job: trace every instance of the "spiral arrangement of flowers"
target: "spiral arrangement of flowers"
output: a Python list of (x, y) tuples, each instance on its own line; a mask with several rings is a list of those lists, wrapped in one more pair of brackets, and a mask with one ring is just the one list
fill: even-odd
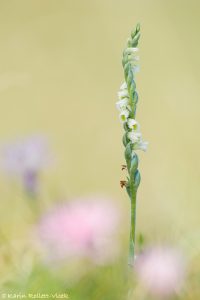
[(134, 259), (135, 237), (136, 211), (136, 196), (138, 187), (140, 183), (140, 174), (138, 170), (138, 157), (135, 151), (140, 150), (146, 151), (148, 142), (143, 141), (139, 123), (135, 119), (136, 115), (136, 111), (138, 99), (138, 94), (136, 90), (135, 75), (139, 70), (138, 61), (139, 61), (138, 52), (138, 43), (140, 36), (140, 25), (138, 24), (135, 30), (131, 33), (131, 37), (127, 40), (127, 45), (123, 53), (122, 65), (123, 65), (125, 81), (121, 86), (118, 95), (119, 100), (117, 101), (116, 106), (120, 113), (120, 119), (123, 124), (125, 132), (123, 136), (123, 142), (125, 149), (125, 155), (126, 165), (123, 166), (123, 169), (127, 169), (128, 173), (127, 181), (120, 181), (122, 187), (125, 186), (131, 201), (131, 220), (130, 243), (129, 263), (133, 264)]

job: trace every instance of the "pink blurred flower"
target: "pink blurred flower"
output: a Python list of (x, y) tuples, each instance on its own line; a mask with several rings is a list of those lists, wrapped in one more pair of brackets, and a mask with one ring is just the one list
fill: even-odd
[(21, 140), (8, 144), (4, 145), (2, 148), (2, 159), (1, 163), (2, 167), (8, 174), (8, 175), (21, 178), (21, 179), (26, 191), (30, 193), (36, 193), (38, 186), (38, 176), (41, 170), (47, 167), (50, 161), (50, 157), (46, 140), (40, 136), (34, 136), (26, 139)]
[(136, 259), (136, 263), (135, 268), (138, 278), (140, 282), (147, 291), (156, 296), (167, 297), (179, 291), (183, 283), (185, 274), (185, 263), (181, 254), (177, 250), (169, 248), (161, 247), (155, 247), (147, 250)]
[(45, 252), (50, 260), (63, 260), (71, 258), (88, 258), (98, 263), (103, 263), (113, 258), (117, 252), (116, 235), (119, 228), (119, 212), (111, 202), (100, 198), (94, 199), (78, 199), (72, 202), (64, 204), (54, 208), (54, 210), (44, 215), (38, 227), (39, 238)]

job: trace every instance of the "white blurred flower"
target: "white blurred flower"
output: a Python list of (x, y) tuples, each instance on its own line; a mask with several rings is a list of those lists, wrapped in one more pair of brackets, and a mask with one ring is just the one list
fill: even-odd
[(121, 99), (125, 98), (129, 98), (128, 90), (126, 89), (122, 90), (121, 89), (118, 93), (118, 98)]
[(127, 89), (127, 85), (125, 81), (120, 87), (120, 90), (124, 90)]
[(125, 52), (128, 54), (130, 54), (138, 52), (140, 50), (136, 47), (128, 47), (130, 48), (126, 48)]
[(138, 56), (134, 56), (134, 60), (139, 61), (140, 59), (140, 57)]
[(141, 138), (139, 141), (133, 144), (133, 150), (139, 150), (146, 151), (149, 143), (145, 141), (144, 142)]
[(142, 136), (140, 132), (131, 131), (128, 133), (128, 137), (129, 139), (132, 143), (133, 144), (140, 142), (141, 136)]
[(122, 98), (124, 99), (119, 100), (116, 104), (117, 109), (120, 111), (125, 110), (126, 109), (128, 105), (128, 100), (130, 99), (126, 98)]
[(135, 267), (136, 272), (139, 281), (146, 290), (153, 295), (161, 297), (166, 297), (170, 296), (178, 291), (181, 287), (184, 281), (185, 271), (185, 264), (183, 258), (179, 252), (173, 249), (169, 248), (160, 247), (156, 247), (145, 251), (144, 253), (137, 257)]
[(139, 60), (139, 56), (136, 56), (132, 54), (132, 55), (129, 56), (130, 63), (131, 62), (138, 62)]
[(142, 135), (140, 131), (140, 126), (138, 122), (134, 119), (130, 118), (128, 118), (127, 123), (128, 127), (132, 130), (128, 132), (127, 136), (128, 138), (131, 142), (133, 146), (133, 151), (136, 150), (141, 150), (145, 151), (147, 150), (148, 142), (143, 141), (142, 139)]
[(138, 73), (140, 71), (140, 67), (135, 65), (132, 65), (132, 70), (134, 74)]
[(129, 118), (127, 122), (128, 127), (131, 129), (136, 129), (138, 126), (138, 122), (134, 119)]
[(133, 74), (137, 74), (135, 73), (139, 72), (139, 67), (138, 65), (139, 57), (140, 56), (136, 55), (139, 50), (138, 48), (130, 47), (125, 50), (125, 51), (128, 56), (128, 62), (131, 64), (132, 68)]
[(129, 110), (125, 109), (121, 111), (120, 114), (120, 119), (123, 123), (126, 122), (129, 115)]

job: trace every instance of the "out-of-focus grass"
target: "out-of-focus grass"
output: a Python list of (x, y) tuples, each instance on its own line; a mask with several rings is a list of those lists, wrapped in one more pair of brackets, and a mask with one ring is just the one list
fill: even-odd
[[(9, 1), (2, 0), (0, 4), (0, 38), (1, 42), (0, 71), (0, 142), (35, 133), (47, 134), (57, 157), (55, 169), (44, 174), (42, 184), (41, 206), (46, 206), (57, 199), (102, 192), (111, 195), (124, 204), (128, 216), (129, 202), (126, 195), (119, 187), (119, 180), (125, 177), (120, 168), (123, 161), (122, 132), (115, 107), (116, 93), (123, 78), (121, 63), (121, 54), (127, 37), (137, 22), (141, 22), (142, 34), (140, 45), (141, 71), (137, 77), (137, 84), (139, 93), (138, 120), (141, 124), (143, 135), (150, 143), (148, 152), (140, 155), (140, 166), (142, 181), (138, 196), (138, 232), (144, 232), (148, 242), (164, 241), (181, 244), (193, 254), (194, 250), (199, 253), (200, 244), (199, 213), (199, 177), (200, 169), (199, 160), (200, 144), (198, 133), (200, 103), (199, 98), (199, 81), (200, 77), (199, 64), (200, 43), (198, 37), (200, 3), (196, 0), (188, 1), (177, 0), (173, 1), (144, 0), (138, 1), (91, 0), (79, 1)], [(24, 238), (27, 233), (28, 226), (35, 221), (34, 213), (18, 188), (11, 189), (8, 181), (2, 174), (0, 180), (1, 202), (0, 224), (2, 233), (8, 240)], [(128, 217), (125, 221), (128, 231)]]

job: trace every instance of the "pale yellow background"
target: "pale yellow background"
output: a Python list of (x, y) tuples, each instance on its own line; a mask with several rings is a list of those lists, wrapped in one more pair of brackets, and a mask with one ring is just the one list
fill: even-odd
[[(200, 24), (200, 2), (196, 0), (142, 0), (138, 1), (120, 0), (86, 0), (82, 1), (58, 0), (51, 1), (41, 0), (0, 0), (0, 143), (24, 136), (37, 133), (47, 135), (56, 157), (55, 167), (45, 173), (43, 180), (43, 197), (48, 200), (92, 194), (102, 194), (109, 195), (124, 204), (128, 214), (128, 198), (119, 185), (119, 180), (125, 178), (125, 173), (121, 173), (120, 166), (124, 163), (121, 139), (123, 133), (115, 106), (117, 92), (123, 80), (123, 71), (121, 65), (121, 55), (130, 32), (137, 22), (141, 23), (142, 35), (140, 45), (141, 72), (137, 76), (139, 99), (137, 118), (141, 125), (144, 138), (150, 142), (148, 153), (140, 153), (140, 168), (142, 180), (138, 196), (138, 232), (144, 232), (152, 240), (163, 239), (175, 241), (180, 235), (184, 237), (199, 233), (200, 194), (199, 190), (200, 162), (199, 120), (200, 114), (200, 54), (199, 30)], [(15, 211), (21, 202), (19, 195), (10, 192), (8, 180), (1, 175), (1, 207), (4, 212), (6, 206)]]

